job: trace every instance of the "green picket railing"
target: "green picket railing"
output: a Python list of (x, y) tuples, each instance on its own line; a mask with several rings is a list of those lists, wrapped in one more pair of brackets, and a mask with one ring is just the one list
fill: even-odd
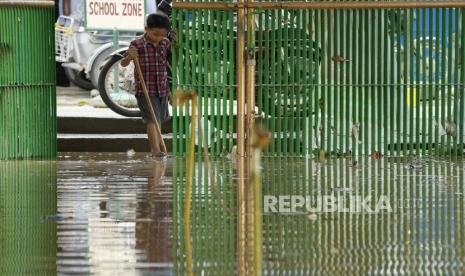
[(8, 1), (0, 4), (0, 144), (0, 159), (11, 159), (34, 158), (48, 159), (56, 157), (56, 98), (54, 42), (54, 1)]
[[(255, 94), (256, 112), (275, 139), (265, 154), (280, 156), (310, 156), (323, 150), (328, 156), (368, 155), (378, 152), (385, 155), (459, 155), (463, 154), (464, 104), (463, 98), (465, 73), (461, 65), (465, 63), (465, 10), (457, 8), (420, 8), (416, 9), (352, 9), (348, 10), (272, 9), (254, 9), (255, 25), (256, 85)], [(231, 150), (235, 142), (236, 99), (235, 52), (236, 45), (235, 10), (202, 9), (198, 10), (175, 9), (173, 21), (180, 34), (174, 64), (174, 88), (198, 90), (203, 121), (211, 154), (220, 155)], [(187, 109), (174, 110), (174, 151), (177, 155), (186, 151), (188, 126)]]

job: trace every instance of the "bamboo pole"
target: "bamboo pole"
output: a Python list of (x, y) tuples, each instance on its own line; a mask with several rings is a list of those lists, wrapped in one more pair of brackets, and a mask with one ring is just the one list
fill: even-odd
[[(245, 261), (246, 231), (246, 213), (245, 190), (245, 162), (244, 158), (245, 146), (245, 132), (244, 125), (245, 103), (245, 79), (244, 56), (244, 51), (245, 41), (244, 37), (245, 31), (245, 10), (240, 8), (237, 12), (237, 40), (236, 44), (237, 84), (237, 157), (237, 171), (238, 175), (237, 182), (237, 271), (238, 275), (246, 275)], [(245, 0), (238, 0), (238, 3), (243, 4)]]
[[(255, 54), (255, 32), (254, 9), (247, 9), (247, 49), (246, 72), (246, 103), (247, 107), (246, 114), (247, 131), (246, 135), (247, 139), (247, 143), (246, 156), (251, 158), (252, 152), (252, 143), (254, 120), (255, 94), (255, 69), (256, 65)], [(253, 0), (248, 0), (248, 3), (253, 3)]]
[(232, 10), (245, 8), (262, 9), (341, 9), (345, 10), (352, 9), (407, 9), (430, 8), (465, 8), (465, 1), (446, 1), (430, 2), (422, 1), (400, 2), (389, 2), (385, 1), (379, 2), (301, 2), (252, 2), (246, 3), (242, 2), (234, 3), (220, 3), (198, 2), (178, 2), (173, 2), (173, 7), (177, 9), (198, 10), (198, 9), (219, 10)]
[[(247, 33), (246, 61), (246, 126), (245, 124), (246, 132), (246, 167), (247, 169), (245, 174), (249, 180), (249, 184), (245, 186), (246, 214), (246, 271), (247, 275), (258, 275), (254, 264), (256, 263), (255, 247), (257, 242), (254, 231), (256, 223), (254, 213), (255, 213), (254, 196), (255, 194), (254, 185), (251, 185), (250, 180), (251, 174), (253, 170), (253, 165), (252, 161), (254, 150), (252, 146), (254, 137), (253, 133), (254, 121), (255, 97), (255, 43), (255, 31), (254, 10), (249, 8), (246, 11)], [(254, 0), (248, 0), (248, 3), (252, 3)]]

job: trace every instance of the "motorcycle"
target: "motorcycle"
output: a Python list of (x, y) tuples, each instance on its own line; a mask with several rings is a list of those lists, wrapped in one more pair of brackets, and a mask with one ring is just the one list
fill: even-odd
[[(66, 16), (60, 16), (55, 23), (55, 58), (57, 62), (61, 62), (65, 72), (69, 80), (79, 87), (88, 90), (95, 89), (98, 85), (98, 78), (103, 65), (108, 59), (111, 53), (115, 50), (112, 31), (86, 31), (85, 28), (72, 17)], [(119, 34), (118, 47), (127, 47), (129, 43), (138, 34), (135, 32), (123, 32)]]

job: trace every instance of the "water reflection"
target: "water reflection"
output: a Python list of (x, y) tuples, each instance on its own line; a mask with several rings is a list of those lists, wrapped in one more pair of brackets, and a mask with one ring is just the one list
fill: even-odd
[(152, 162), (141, 155), (131, 158), (121, 155), (85, 155), (77, 157), (63, 158), (60, 162), (59, 179), (58, 210), (61, 215), (68, 218), (59, 223), (60, 238), (58, 242), (60, 246), (58, 272), (63, 273), (94, 274), (117, 274), (132, 275), (160, 273), (167, 273), (172, 270), (171, 260), (170, 225), (172, 188), (170, 178), (165, 176), (165, 172), (171, 173), (171, 164), (164, 165)]
[[(165, 164), (153, 163), (140, 154), (129, 158), (125, 155), (84, 155), (61, 156), (59, 162), (0, 162), (0, 275), (47, 274), (60, 274), (185, 275), (185, 247), (183, 233), (183, 214), (185, 159), (171, 160)], [(321, 162), (294, 158), (264, 158), (262, 165), (262, 195), (275, 196), (294, 195), (316, 199), (320, 196), (333, 195), (348, 198), (356, 195), (377, 197), (386, 195), (394, 211), (375, 214), (340, 212), (307, 211), (304, 206), (294, 212), (262, 213), (262, 274), (285, 275), (339, 275), (351, 272), (356, 275), (367, 274), (461, 274), (465, 271), (464, 232), (464, 162), (460, 160), (432, 159), (340, 159)], [(237, 171), (235, 163), (219, 160), (214, 161), (216, 187), (222, 201), (212, 192), (206, 167), (197, 159), (192, 193), (191, 234), (194, 274), (227, 275), (237, 274), (238, 259), (246, 260), (247, 275), (251, 275), (253, 255), (249, 240), (256, 237), (255, 227), (252, 223), (245, 227), (245, 247), (238, 251), (237, 226)], [(255, 197), (246, 194), (249, 206), (253, 206)]]
[[(301, 159), (283, 158), (264, 158), (262, 194), (275, 196), (294, 195), (315, 199), (322, 196), (334, 196), (347, 199), (351, 196), (370, 197), (374, 199), (384, 196), (388, 199), (392, 212), (381, 212), (377, 214), (340, 212), (307, 211), (304, 207), (293, 212), (264, 213), (262, 238), (263, 244), (263, 274), (302, 275), (314, 274), (337, 275), (349, 272), (360, 274), (399, 274), (432, 273), (451, 274), (463, 272), (465, 256), (463, 249), (463, 161), (439, 160), (387, 159), (375, 160), (368, 158), (355, 160), (341, 159), (319, 162)], [(197, 192), (193, 196), (194, 207), (192, 217), (192, 236), (194, 267), (196, 274), (211, 274), (232, 273), (237, 266), (237, 259), (231, 252), (236, 250), (236, 235), (228, 235), (237, 230), (235, 218), (223, 212), (208, 189), (208, 179), (204, 170), (197, 166), (196, 183)], [(232, 163), (216, 162), (217, 182), (226, 202), (235, 202), (235, 183), (227, 179), (237, 179)], [(182, 225), (182, 202), (175, 206), (175, 225)], [(245, 256), (237, 256), (246, 260), (251, 259), (251, 247), (246, 247), (243, 251)], [(175, 186), (182, 187), (182, 170), (174, 180)], [(182, 239), (178, 239), (179, 247), (182, 248)], [(183, 261), (178, 266), (181, 273)], [(248, 230), (245, 237), (252, 237)]]
[(61, 219), (56, 214), (56, 162), (39, 161), (0, 161), (0, 275), (23, 275), (27, 274), (40, 275), (56, 275), (56, 242), (57, 234), (55, 221)]

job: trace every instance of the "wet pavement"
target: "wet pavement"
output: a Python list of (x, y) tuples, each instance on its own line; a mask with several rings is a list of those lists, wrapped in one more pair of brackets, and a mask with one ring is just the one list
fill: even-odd
[[(283, 204), (262, 209), (262, 227), (258, 233), (262, 239), (262, 257), (261, 264), (265, 275), (342, 275), (348, 273), (359, 275), (433, 274), (461, 275), (465, 272), (464, 160), (430, 159), (361, 158), (356, 160), (332, 159), (321, 162), (297, 158), (264, 158), (262, 165), (262, 198), (284, 197)], [(185, 275), (185, 247), (183, 233), (183, 202), (186, 165), (183, 159), (170, 159), (162, 164), (150, 161), (145, 154), (136, 153), (133, 157), (125, 154), (62, 153), (56, 161), (0, 161), (0, 275), (89, 275)], [(212, 191), (206, 167), (198, 161), (195, 166), (195, 178), (192, 192), (191, 234), (194, 275), (235, 275), (237, 265), (237, 215), (227, 210), (236, 210), (236, 175), (235, 164), (227, 160), (216, 160), (214, 164), (214, 173), (219, 197)], [(349, 203), (360, 197), (373, 199), (367, 204), (373, 212), (365, 212)], [(339, 200), (333, 207), (317, 201), (332, 196)], [(297, 202), (303, 198), (309, 202), (309, 206), (289, 203), (293, 195)], [(382, 208), (376, 212), (376, 203), (382, 197)]]

